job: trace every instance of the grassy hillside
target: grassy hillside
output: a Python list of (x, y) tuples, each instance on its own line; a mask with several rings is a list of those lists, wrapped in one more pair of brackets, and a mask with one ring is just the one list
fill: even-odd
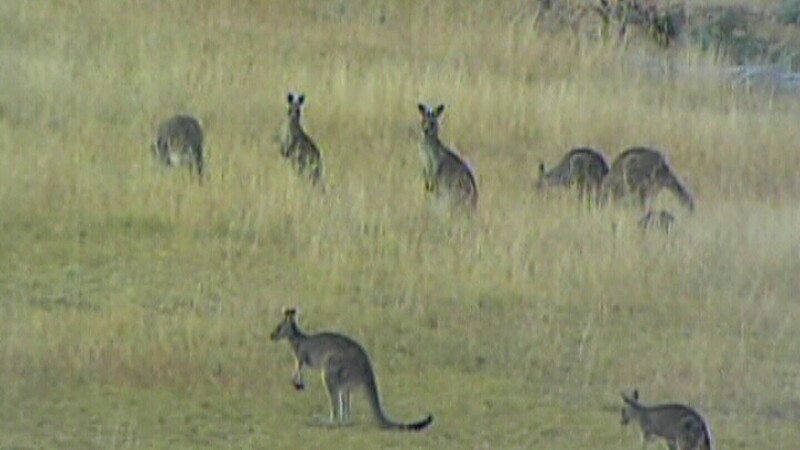
[[(800, 361), (798, 357), (800, 270), (800, 157), (796, 99), (734, 90), (714, 78), (651, 77), (629, 62), (637, 50), (536, 31), (535, 8), (525, 1), (297, 1), (67, 2), (0, 1), (0, 445), (4, 448), (314, 448), (637, 448), (637, 432), (619, 426), (619, 391), (639, 387), (646, 402), (683, 401), (698, 407), (710, 418), (720, 449), (796, 449), (800, 441)], [(635, 224), (640, 212), (622, 207), (589, 211), (569, 193), (536, 194), (537, 162), (555, 163), (568, 148), (594, 144), (611, 157), (632, 144), (660, 147), (698, 199), (698, 211), (688, 215), (667, 192), (656, 203), (679, 216), (671, 236), (640, 233)], [(356, 424), (334, 431), (312, 424), (312, 414), (327, 414), (327, 400), (316, 374), (308, 373), (309, 388), (300, 395), (289, 385), (293, 362), (287, 345), (268, 342), (284, 305), (300, 305), (302, 323), (309, 331), (336, 330), (356, 338), (371, 352), (389, 414), (404, 421), (434, 413), (432, 429), (413, 435), (377, 431), (361, 398), (356, 399)], [(448, 216), (423, 195), (417, 146), (419, 101), (447, 103), (441, 137), (467, 157), (476, 170), (482, 197), (475, 217)], [(200, 188), (185, 171), (160, 168), (150, 158), (149, 147), (157, 122), (179, 111), (200, 117), (207, 130), (210, 180)], [(290, 88), (307, 93), (306, 126), (325, 154), (328, 190), (323, 196), (295, 177), (279, 156), (275, 138), (285, 118), (285, 94)], [(711, 57), (679, 49), (666, 56), (687, 65), (713, 63)]]

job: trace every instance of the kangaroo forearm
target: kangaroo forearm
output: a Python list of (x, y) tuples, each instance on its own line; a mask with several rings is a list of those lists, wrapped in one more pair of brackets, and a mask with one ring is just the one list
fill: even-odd
[(304, 382), (302, 376), (302, 371), (303, 365), (300, 359), (296, 359), (295, 370), (293, 374), (292, 381), (293, 386), (298, 390), (304, 390)]

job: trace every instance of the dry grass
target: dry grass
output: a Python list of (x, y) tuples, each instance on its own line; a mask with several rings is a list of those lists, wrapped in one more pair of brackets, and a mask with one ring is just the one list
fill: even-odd
[[(792, 99), (732, 91), (714, 79), (647, 78), (614, 46), (537, 33), (533, 7), (522, 1), (324, 2), (61, 2), (0, 2), (0, 380), (0, 446), (63, 448), (159, 447), (274, 448), (297, 446), (475, 448), (634, 448), (634, 432), (618, 428), (618, 390), (639, 386), (646, 400), (677, 400), (697, 405), (711, 418), (721, 448), (797, 448), (800, 417), (797, 296), (800, 255), (797, 109)], [(309, 415), (327, 410), (318, 382), (301, 396), (290, 389), (291, 359), (286, 345), (271, 345), (266, 337), (286, 304), (299, 304), (308, 330), (340, 330), (362, 341), (374, 358), (390, 415), (409, 420), (430, 410), (437, 418), (431, 431), (413, 436), (375, 431), (360, 401), (356, 426), (334, 432), (307, 424)], [(698, 212), (689, 216), (665, 193), (658, 204), (680, 214), (674, 235), (642, 235), (636, 227), (637, 213), (623, 208), (589, 211), (565, 194), (534, 195), (537, 161), (555, 162), (570, 146), (589, 143), (614, 155), (630, 144), (662, 147), (698, 199)], [(471, 220), (441, 213), (423, 197), (417, 152), (419, 101), (447, 103), (442, 138), (459, 149), (477, 169), (481, 196), (478, 214)], [(156, 168), (147, 150), (156, 122), (176, 112), (190, 112), (202, 118), (208, 132), (210, 181), (200, 189), (184, 172)], [(329, 190), (320, 197), (280, 162), (274, 137), (283, 121), (288, 88), (307, 93), (306, 127), (324, 151)], [(687, 64), (707, 63), (702, 54), (671, 54)]]

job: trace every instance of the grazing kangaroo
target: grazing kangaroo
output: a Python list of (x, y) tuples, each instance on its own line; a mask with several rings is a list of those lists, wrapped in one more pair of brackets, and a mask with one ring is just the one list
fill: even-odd
[(539, 179), (537, 183), (537, 189), (541, 190), (552, 186), (577, 187), (581, 200), (586, 196), (598, 197), (603, 180), (610, 170), (602, 154), (590, 148), (580, 147), (569, 151), (554, 168), (547, 170), (544, 163), (539, 164)]
[(623, 152), (613, 162), (609, 173), (604, 180), (602, 188), (602, 197), (605, 201), (610, 194), (616, 200), (630, 194), (637, 195), (641, 205), (645, 210), (649, 210), (650, 203), (663, 187), (672, 191), (684, 206), (693, 211), (695, 206), (692, 195), (669, 166), (664, 156), (658, 151), (643, 147), (634, 147)]
[(288, 111), (288, 121), (281, 144), (281, 155), (290, 160), (295, 168), (301, 175), (306, 174), (311, 180), (313, 185), (317, 185), (321, 180), (323, 173), (322, 155), (319, 149), (310, 136), (306, 133), (301, 124), (302, 108), (305, 102), (305, 94), (296, 95), (290, 91), (287, 97), (289, 106)]
[(187, 165), (190, 169), (194, 166), (201, 184), (204, 173), (204, 135), (201, 124), (196, 118), (186, 115), (176, 115), (164, 121), (158, 126), (156, 140), (150, 148), (156, 160), (168, 166), (174, 166)]
[(394, 422), (387, 417), (383, 409), (377, 387), (376, 379), (370, 359), (362, 346), (348, 337), (341, 334), (326, 332), (309, 335), (302, 332), (297, 323), (297, 308), (285, 308), (282, 320), (271, 334), (271, 340), (287, 339), (294, 353), (296, 363), (292, 384), (298, 390), (305, 389), (301, 371), (305, 367), (322, 371), (323, 381), (328, 391), (330, 403), (330, 420), (332, 424), (346, 423), (350, 418), (350, 396), (355, 389), (362, 388), (366, 394), (373, 412), (382, 428), (389, 429), (419, 431), (430, 425), (433, 419), (431, 415), (420, 421), (407, 424)]
[(658, 210), (656, 211), (649, 211), (638, 221), (638, 225), (642, 230), (653, 229), (658, 229), (668, 234), (672, 229), (676, 219), (671, 213), (665, 210)]
[(713, 450), (713, 438), (709, 425), (702, 415), (690, 407), (679, 404), (666, 404), (654, 406), (645, 406), (638, 402), (638, 391), (634, 390), (630, 397), (622, 393), (624, 404), (621, 413), (621, 422), (624, 426), (632, 420), (638, 422), (641, 428), (642, 436), (642, 449), (646, 448), (648, 443), (656, 438), (664, 438), (669, 450)]
[(418, 109), (422, 116), (421, 124), (423, 135), (420, 147), (420, 153), (423, 165), (423, 175), (426, 191), (435, 193), (440, 198), (447, 196), (455, 204), (468, 205), (473, 208), (477, 208), (478, 190), (474, 174), (469, 165), (455, 152), (443, 144), (439, 138), (439, 119), (444, 111), (445, 105), (438, 105), (435, 109), (420, 103)]

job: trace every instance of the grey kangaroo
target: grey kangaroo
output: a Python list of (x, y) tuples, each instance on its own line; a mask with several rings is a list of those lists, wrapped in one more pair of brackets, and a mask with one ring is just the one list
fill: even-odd
[(700, 413), (685, 405), (679, 404), (665, 404), (653, 406), (645, 406), (638, 402), (638, 391), (634, 390), (630, 397), (622, 393), (624, 405), (621, 412), (621, 423), (625, 425), (632, 421), (638, 422), (641, 428), (642, 436), (642, 448), (646, 449), (648, 442), (658, 438), (664, 439), (670, 450), (713, 450), (713, 438), (709, 425)]
[(204, 134), (199, 120), (194, 117), (186, 115), (176, 115), (160, 123), (157, 130), (156, 139), (151, 148), (152, 153), (156, 160), (168, 166), (174, 166), (187, 165), (190, 169), (194, 168), (201, 183), (204, 175)]
[(297, 171), (302, 175), (307, 175), (315, 186), (320, 183), (323, 173), (322, 153), (310, 136), (306, 133), (301, 124), (302, 109), (305, 102), (305, 94), (296, 95), (291, 92), (287, 95), (288, 105), (288, 120), (281, 143), (281, 155), (290, 160)]
[(587, 197), (596, 199), (599, 195), (603, 180), (609, 172), (609, 168), (603, 155), (595, 150), (584, 147), (578, 147), (569, 151), (554, 168), (548, 170), (543, 162), (539, 164), (539, 179), (537, 183), (537, 189), (541, 190), (552, 186), (577, 187), (580, 199)]
[(477, 207), (478, 197), (478, 190), (474, 174), (469, 165), (454, 151), (443, 144), (439, 137), (439, 120), (446, 106), (440, 104), (435, 109), (421, 103), (417, 106), (422, 117), (421, 127), (423, 135), (420, 147), (420, 154), (423, 164), (422, 170), (426, 191), (432, 192), (439, 198), (448, 197), (453, 203), (461, 205), (468, 205), (473, 209)]
[(684, 206), (692, 212), (695, 207), (693, 196), (670, 167), (665, 158), (659, 151), (643, 147), (634, 147), (623, 152), (613, 162), (609, 173), (604, 180), (602, 188), (602, 197), (604, 201), (610, 196), (614, 199), (619, 199), (628, 195), (636, 195), (642, 207), (646, 210), (650, 210), (650, 205), (654, 197), (665, 187), (673, 192)]
[(301, 371), (305, 367), (322, 371), (323, 380), (328, 392), (330, 403), (330, 420), (332, 424), (341, 424), (349, 422), (351, 413), (350, 407), (351, 393), (357, 389), (363, 389), (366, 394), (373, 412), (381, 427), (387, 429), (419, 431), (424, 429), (432, 423), (433, 417), (429, 415), (421, 421), (406, 424), (396, 422), (388, 418), (383, 409), (378, 391), (376, 379), (370, 359), (362, 346), (350, 338), (341, 334), (326, 332), (308, 335), (301, 331), (296, 321), (298, 312), (296, 308), (285, 308), (282, 320), (271, 334), (271, 340), (276, 341), (287, 339), (294, 354), (296, 363), (292, 384), (298, 390), (305, 389)]

